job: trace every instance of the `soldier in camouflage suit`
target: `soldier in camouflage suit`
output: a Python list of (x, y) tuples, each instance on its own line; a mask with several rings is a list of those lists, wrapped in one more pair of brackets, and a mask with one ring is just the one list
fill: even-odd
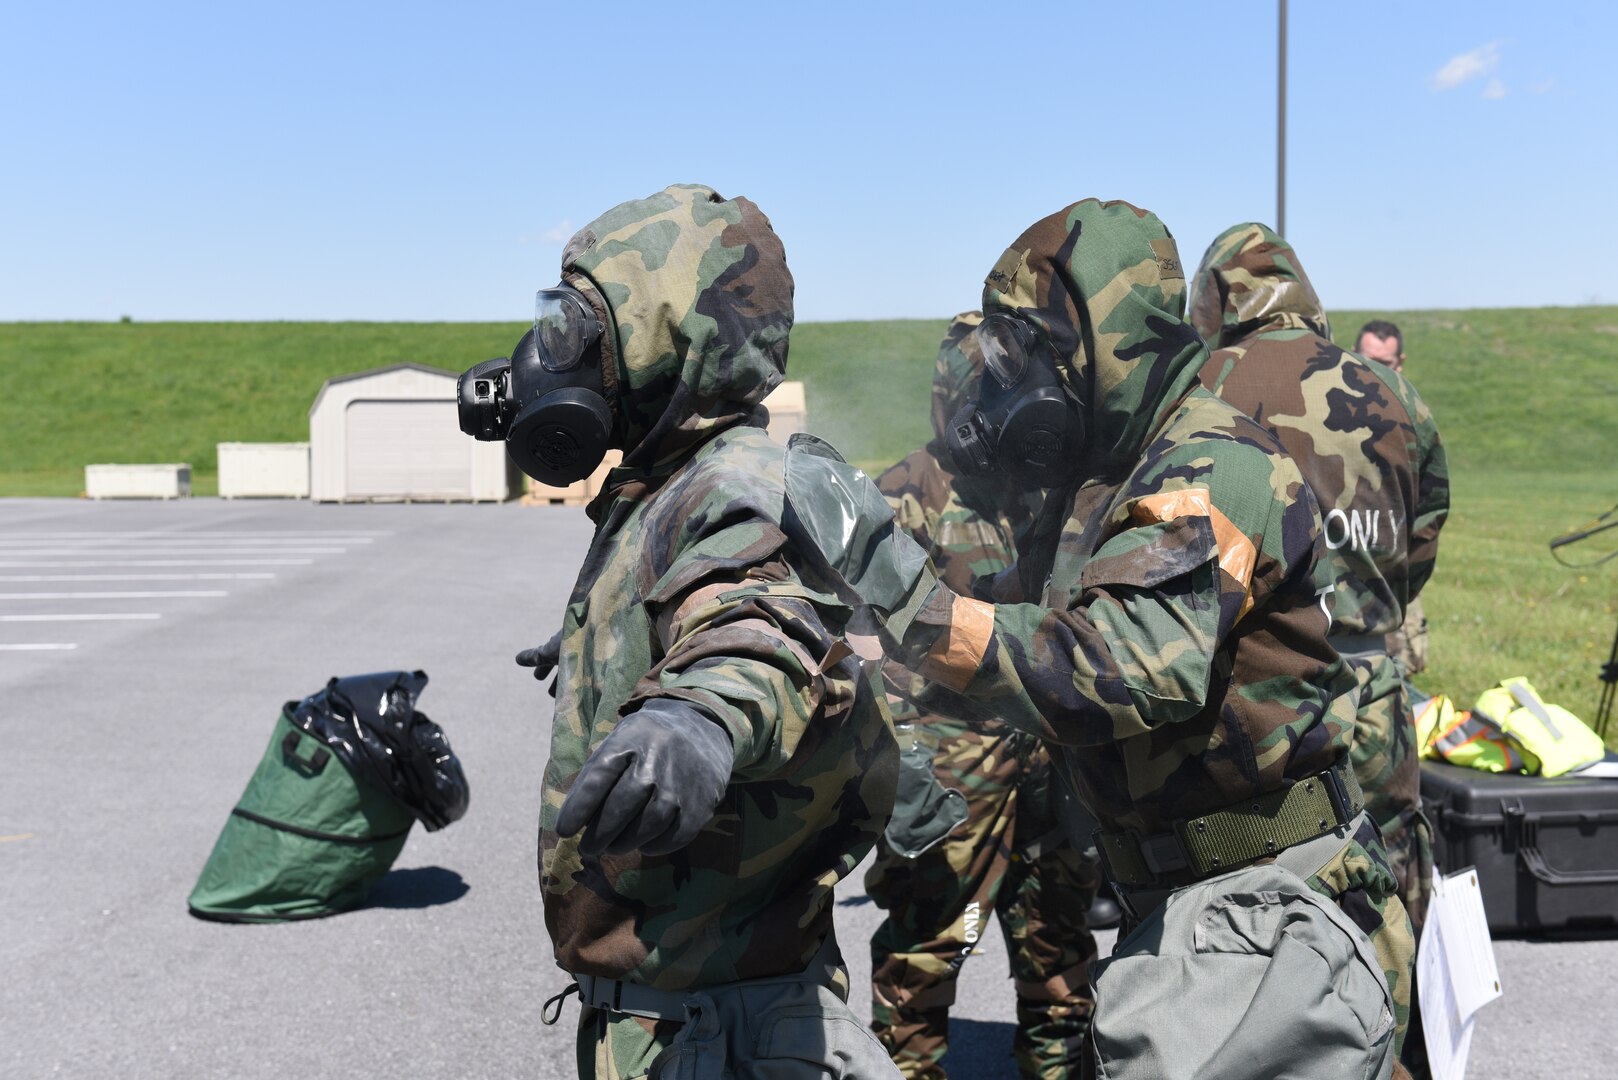
[[(1387, 635), (1387, 653), (1403, 666), (1406, 677), (1425, 671), (1429, 630), (1420, 595), (1412, 595), (1405, 607), (1404, 623)], [(1405, 361), (1402, 333), (1396, 325), (1385, 320), (1371, 320), (1360, 329), (1353, 351), (1366, 359), (1385, 365), (1403, 376)]]
[[(1091, 1008), (1086, 967), (1097, 951), (1085, 919), (1099, 881), (1099, 867), (1063, 838), (1050, 755), (1036, 738), (999, 722), (975, 728), (951, 717), (919, 713), (907, 700), (922, 691), (915, 674), (889, 664), (890, 705), (902, 734), (911, 724), (916, 746), (904, 753), (900, 804), (866, 880), (866, 890), (889, 914), (872, 941), (873, 1027), (908, 1080), (941, 1080), (957, 976), (994, 911), (1007, 943), (1018, 1002), (1014, 1052), (1023, 1076), (1051, 1080), (1074, 1076)], [(894, 509), (898, 523), (928, 552), (940, 577), (960, 593), (971, 594), (975, 580), (1005, 570), (1015, 559), (1013, 535), (1038, 506), (1038, 497), (1007, 484), (957, 475), (949, 464), (943, 438), (950, 420), (968, 400), (983, 363), (974, 333), (982, 314), (972, 311), (954, 319), (938, 353), (932, 392), (932, 419), (937, 438), (883, 473), (876, 482)], [(913, 786), (919, 797), (907, 801), (903, 794)]]
[[(792, 284), (780, 242), (756, 205), (697, 186), (678, 186), (610, 210), (571, 238), (563, 253), (563, 282), (583, 294), (604, 326), (602, 367), (623, 460), (587, 511), (597, 527), (567, 610), (561, 635), (551, 752), (545, 774), (539, 849), (545, 916), (559, 966), (577, 978), (584, 1001), (578, 1041), (580, 1075), (615, 1080), (643, 1075), (715, 1078), (769, 1066), (771, 1076), (897, 1076), (884, 1051), (846, 1007), (847, 982), (832, 933), (833, 887), (870, 851), (891, 811), (898, 752), (874, 668), (863, 669), (843, 639), (850, 610), (820, 587), (782, 526), (784, 449), (767, 438), (762, 400), (783, 377), (792, 318)], [(667, 842), (599, 851), (591, 836), (609, 831), (610, 805), (581, 816), (573, 798), (608, 765), (632, 779), (652, 762), (627, 760), (618, 733), (648, 715), (682, 717), (676, 747), (711, 741), (716, 724), (726, 756), (705, 824), (676, 823), (695, 838), (671, 851)], [(667, 805), (662, 789), (640, 811), (642, 821)]]
[(1421, 811), (1414, 720), (1398, 666), (1386, 650), (1385, 637), (1403, 625), (1405, 612), (1431, 575), (1449, 503), (1447, 464), (1432, 414), (1409, 382), (1394, 367), (1371, 363), (1332, 344), (1326, 314), (1291, 245), (1264, 225), (1249, 222), (1226, 230), (1210, 246), (1191, 286), (1191, 321), (1214, 350), (1201, 375), (1204, 386), (1267, 427), (1293, 456), (1321, 507), (1328, 560), (1333, 578), (1331, 641), (1357, 673), (1361, 693), (1351, 756), (1372, 817), (1378, 824), (1418, 939), (1434, 862), (1429, 826)]
[[(1070, 481), (1048, 493), (1042, 512), (1018, 543), (1022, 601), (990, 604), (957, 593), (922, 570), (907, 589), (866, 590), (887, 619), (890, 653), (955, 697), (946, 707), (1005, 721), (1055, 744), (1080, 796), (1101, 822), (1099, 839), (1109, 878), (1139, 924), (1094, 970), (1093, 1065), (1109, 1076), (1196, 1076), (1211, 1061), (1218, 1075), (1321, 1075), (1334, 1058), (1354, 1075), (1389, 1076), (1406, 1012), (1413, 942), (1392, 871), (1348, 765), (1358, 685), (1331, 646), (1319, 597), (1330, 581), (1316, 570), (1322, 519), (1298, 470), (1270, 433), (1198, 385), (1207, 347), (1183, 317), (1185, 282), (1173, 241), (1156, 217), (1124, 203), (1086, 200), (1036, 223), (1004, 253), (984, 282), (984, 316), (1005, 315), (1032, 336), (1034, 361), (1053, 363), (1086, 428)], [(1292, 911), (1326, 927), (1338, 967), (1283, 964), (1286, 932), (1269, 921), (1279, 887)], [(1289, 976), (1267, 997), (1265, 1023), (1228, 1018), (1238, 982), (1272, 968)], [(1228, 944), (1214, 956), (1195, 951), (1191, 935), (1159, 936), (1187, 914)], [(875, 581), (870, 553), (852, 553), (833, 566), (849, 582)], [(1222, 1013), (1220, 1026), (1175, 1022), (1194, 1008)], [(1244, 951), (1270, 956), (1267, 968), (1223, 958)], [(1262, 942), (1238, 932), (1243, 924), (1264, 928)], [(1266, 883), (1257, 893), (1241, 891), (1248, 878)], [(1130, 1031), (1134, 1010), (1151, 1025)]]

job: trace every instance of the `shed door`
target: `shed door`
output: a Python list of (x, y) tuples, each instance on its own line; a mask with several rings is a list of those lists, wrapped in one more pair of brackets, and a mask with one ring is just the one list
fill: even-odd
[(346, 410), (346, 495), (350, 498), (375, 498), (470, 499), (472, 495), (472, 454), (474, 441), (459, 431), (456, 402), (437, 400), (351, 401)]

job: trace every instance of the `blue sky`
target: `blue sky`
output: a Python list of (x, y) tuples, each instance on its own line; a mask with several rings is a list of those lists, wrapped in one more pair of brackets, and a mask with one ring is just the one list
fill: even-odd
[[(977, 303), (982, 276), (1024, 226), (1082, 196), (1124, 197), (1161, 215), (1190, 263), (1224, 226), (1274, 216), (1275, 4), (1271, 1), (1151, 5), (1102, 4), (785, 4), (35, 3), (0, 10), (0, 319), (525, 319), (534, 289), (553, 282), (565, 236), (611, 205), (675, 182), (699, 181), (758, 201), (785, 240), (801, 320), (944, 316)], [(1292, 0), (1290, 37), (1287, 231), (1329, 309), (1618, 303), (1618, 84), (1613, 74), (1618, 4), (1330, 3)]]

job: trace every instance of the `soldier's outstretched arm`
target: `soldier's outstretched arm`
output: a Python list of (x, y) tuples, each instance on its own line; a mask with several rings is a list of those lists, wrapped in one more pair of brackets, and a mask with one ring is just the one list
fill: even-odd
[(793, 755), (812, 718), (829, 697), (853, 694), (853, 681), (832, 669), (846, 650), (839, 636), (826, 629), (821, 609), (830, 599), (805, 587), (790, 563), (782, 534), (772, 524), (750, 523), (709, 535), (663, 575), (664, 584), (650, 600), (664, 656), (635, 689), (626, 711), (657, 697), (685, 700), (715, 719), (729, 735), (734, 753), (734, 780), (743, 781), (772, 774)]
[[(994, 605), (955, 594), (940, 584), (915, 592), (888, 627), (899, 640), (898, 658), (940, 686), (938, 707), (958, 713), (972, 708), (1063, 745), (1097, 745), (1137, 735), (1196, 715), (1208, 701), (1220, 647), (1253, 602), (1255, 586), (1266, 592), (1294, 573), (1313, 579), (1313, 551), (1319, 529), (1316, 505), (1292, 465), (1230, 443), (1221, 452), (1201, 448), (1195, 461), (1176, 461), (1171, 453), (1153, 473), (1164, 481), (1142, 485), (1122, 507), (1128, 521), (1085, 563), (1064, 609), (1028, 603)], [(1271, 477), (1274, 467), (1290, 475)]]

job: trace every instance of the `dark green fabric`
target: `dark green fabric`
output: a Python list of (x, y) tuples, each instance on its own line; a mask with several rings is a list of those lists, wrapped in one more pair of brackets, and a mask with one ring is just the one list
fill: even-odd
[(933, 766), (938, 746), (935, 741), (917, 738), (910, 747), (902, 751), (894, 809), (884, 835), (889, 846), (907, 858), (914, 858), (948, 837), (968, 816), (967, 799), (963, 793), (940, 783)]
[(389, 870), (405, 843), (414, 818), (407, 809), (375, 785), (358, 780), (314, 738), (301, 731), (283, 715), (278, 719), (267, 751), (221, 833), (188, 901), (193, 915), (225, 921), (275, 921), (328, 915), (360, 905), (373, 884)]

